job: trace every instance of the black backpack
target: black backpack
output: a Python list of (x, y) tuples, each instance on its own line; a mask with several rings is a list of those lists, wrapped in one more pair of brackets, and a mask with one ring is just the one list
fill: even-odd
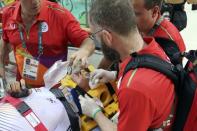
[[(172, 130), (177, 131), (181, 131), (184, 129), (185, 123), (189, 120), (188, 116), (191, 110), (191, 109), (197, 111), (197, 106), (196, 109), (192, 109), (193, 107), (192, 106), (194, 102), (197, 102), (197, 97), (194, 101), (194, 97), (197, 92), (196, 91), (197, 83), (194, 82), (197, 81), (197, 50), (192, 50), (187, 53), (181, 53), (178, 48), (176, 44), (171, 40), (163, 38), (155, 38), (157, 42), (163, 49), (170, 59), (172, 63), (170, 63), (156, 56), (148, 54), (140, 54), (140, 55), (136, 53), (131, 54), (132, 58), (130, 62), (127, 65), (123, 73), (123, 78), (127, 72), (131, 70), (133, 70), (137, 68), (148, 68), (160, 72), (165, 75), (170, 79), (172, 80), (175, 85), (175, 91), (178, 99), (175, 112), (175, 118), (173, 123)], [(185, 67), (183, 67), (181, 60), (185, 57), (188, 61)], [(196, 80), (192, 79), (190, 76), (191, 73), (194, 74)], [(193, 116), (191, 115), (189, 116), (196, 117), (197, 119), (197, 116)]]
[(186, 29), (187, 23), (187, 15), (184, 9), (185, 4), (186, 0), (182, 3), (178, 4), (172, 4), (163, 2), (161, 9), (161, 13), (162, 15), (166, 13), (167, 11), (168, 13), (166, 17), (170, 19), (170, 20), (176, 27), (179, 31), (182, 31), (185, 27)]

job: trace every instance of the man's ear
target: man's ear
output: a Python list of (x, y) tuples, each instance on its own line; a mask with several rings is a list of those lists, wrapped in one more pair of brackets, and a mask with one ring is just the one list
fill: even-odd
[(154, 18), (158, 16), (160, 12), (160, 10), (159, 6), (155, 6), (152, 10), (152, 18)]
[(106, 44), (110, 47), (112, 46), (112, 42), (113, 38), (112, 39), (112, 34), (106, 30), (103, 30), (102, 33), (103, 40), (105, 43)]

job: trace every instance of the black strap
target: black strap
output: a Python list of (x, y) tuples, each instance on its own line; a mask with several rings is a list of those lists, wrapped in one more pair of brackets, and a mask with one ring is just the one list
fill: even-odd
[(193, 68), (194, 73), (196, 77), (197, 80), (197, 66), (196, 64)]
[(170, 59), (171, 63), (175, 65), (180, 64), (182, 64), (182, 59), (180, 50), (177, 44), (172, 40), (165, 38), (159, 37), (155, 37), (155, 41), (160, 45), (166, 54)]
[[(197, 80), (197, 50), (191, 50), (188, 52), (184, 52), (183, 55), (184, 56), (188, 59), (188, 61), (185, 67), (187, 71), (188, 69), (190, 70), (189, 71), (191, 70), (192, 71), (193, 71), (194, 74)], [(190, 69), (188, 68), (190, 68), (189, 65), (192, 64), (192, 68), (191, 66), (192, 69)]]
[(56, 88), (53, 88), (49, 90), (56, 96), (56, 98), (60, 100), (64, 106), (69, 118), (71, 125), (71, 127), (72, 131), (80, 131), (79, 121), (79, 117), (78, 117), (77, 113), (74, 112), (70, 106), (63, 93), (60, 89)]
[(184, 55), (188, 60), (192, 62), (194, 66), (197, 65), (197, 50), (190, 50), (189, 52), (185, 52)]
[(178, 78), (176, 74), (176, 67), (172, 64), (156, 56), (148, 54), (139, 55), (135, 53), (132, 54), (132, 59), (130, 61), (127, 65), (123, 73), (123, 78), (127, 72), (131, 70), (133, 70), (137, 68), (147, 68), (152, 69), (156, 71), (160, 72), (165, 75), (174, 82), (176, 87), (178, 86)]
[(109, 83), (109, 82), (105, 84), (107, 87), (111, 96), (113, 96), (115, 93), (115, 91), (111, 83)]
[(160, 25), (161, 23), (164, 19), (165, 18), (161, 16), (157, 21), (153, 27), (153, 29), (152, 27), (148, 34), (149, 36), (153, 36), (153, 35)]

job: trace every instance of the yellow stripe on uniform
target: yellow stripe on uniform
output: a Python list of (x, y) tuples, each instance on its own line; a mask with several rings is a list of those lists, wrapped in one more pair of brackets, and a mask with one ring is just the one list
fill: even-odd
[(170, 38), (170, 39), (174, 41), (174, 40), (170, 34), (164, 27), (160, 25), (161, 29), (167, 33), (167, 34)]
[(137, 71), (137, 67), (132, 73), (127, 83), (127, 89), (130, 85), (131, 81), (136, 73)]

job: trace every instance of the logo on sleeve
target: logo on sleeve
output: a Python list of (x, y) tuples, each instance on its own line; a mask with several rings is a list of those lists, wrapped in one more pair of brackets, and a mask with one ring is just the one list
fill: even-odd
[(47, 32), (48, 30), (48, 24), (46, 22), (42, 22), (41, 25), (41, 31), (43, 32)]
[(9, 30), (14, 30), (18, 28), (17, 24), (15, 23), (10, 23), (8, 27)]

